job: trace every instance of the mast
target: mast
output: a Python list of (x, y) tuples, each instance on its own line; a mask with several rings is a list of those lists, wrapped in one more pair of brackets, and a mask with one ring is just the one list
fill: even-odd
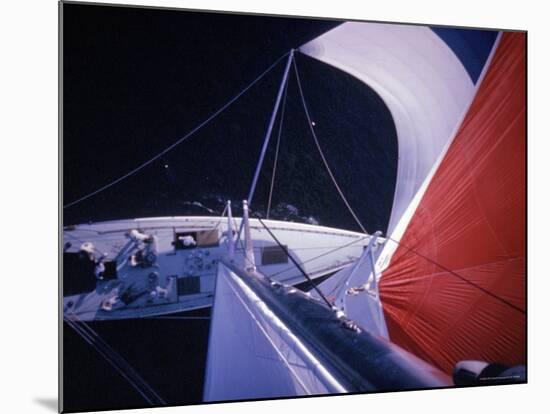
[(248, 205), (251, 205), (259, 176), (263, 163), (273, 128), (286, 84), (288, 79), (288, 76), (294, 54), (294, 49), (291, 49), (289, 53), (282, 79), (276, 99), (272, 114), (266, 132), (263, 145), (250, 189), (247, 199)]
[[(294, 49), (290, 49), (288, 56), (282, 79), (279, 88), (275, 103), (265, 136), (264, 135), (264, 140), (260, 155), (252, 182), (246, 202), (248, 208), (252, 203), (253, 197), (268, 146), (271, 135), (283, 94), (288, 78), (288, 76), (294, 55)], [(240, 224), (235, 244), (237, 245), (241, 239), (241, 233), (243, 229), (244, 221), (243, 219)]]

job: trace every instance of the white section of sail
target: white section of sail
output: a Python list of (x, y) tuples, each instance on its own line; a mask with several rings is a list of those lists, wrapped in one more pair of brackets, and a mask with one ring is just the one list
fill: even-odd
[(475, 93), (475, 88), (466, 70), (450, 48), (428, 27), (406, 25), (357, 22), (346, 22), (301, 47), (301, 52), (342, 70), (362, 81), (379, 94), (392, 114), (398, 136), (398, 164), (395, 194), (387, 234), (395, 240), (400, 239), (414, 211), (406, 210), (428, 176), (430, 171), (452, 139)]
[(204, 401), (220, 401), (334, 393), (347, 392), (330, 374), (307, 348), (245, 283), (227, 267), (219, 263), (215, 296), (211, 323), (204, 396)]

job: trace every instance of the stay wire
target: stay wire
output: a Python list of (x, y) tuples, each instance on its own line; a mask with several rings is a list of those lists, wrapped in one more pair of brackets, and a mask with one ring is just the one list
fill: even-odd
[(389, 237), (386, 238), (394, 242), (408, 251), (412, 253), (447, 272), (452, 275), (475, 288), (492, 297), (496, 300), (506, 305), (523, 314), (527, 312), (514, 304), (483, 287), (471, 281), (445, 266), (426, 256), (412, 248), (409, 247), (401, 242)]
[[(366, 231), (354, 212), (337, 183), (325, 157), (314, 130), (304, 96), (298, 72), (298, 67), (295, 59), (293, 59), (294, 69), (296, 76), (296, 80), (298, 84), (298, 88), (306, 116), (309, 124), (309, 128), (327, 171), (331, 178), (337, 190), (348, 209), (359, 226), (366, 233)], [(464, 277), (454, 271), (417, 251), (390, 237), (386, 237), (412, 253), (435, 265), (464, 282), (484, 293), (507, 306), (525, 315), (525, 310), (524, 310), (505, 299)]]
[[(343, 245), (323, 253), (319, 255), (303, 261), (302, 264), (310, 263), (311, 262), (322, 258), (352, 245), (360, 242), (372, 236), (368, 235), (365, 235), (361, 237)], [(289, 267), (282, 270), (275, 272), (270, 275), (271, 278), (282, 273), (292, 270), (292, 267)]]
[(79, 328), (77, 327), (76, 323), (69, 320), (65, 318), (65, 322), (86, 342), (100, 354), (123, 378), (127, 380), (130, 385), (137, 391), (150, 406), (154, 405), (153, 401), (146, 394), (127, 374), (102, 350), (94, 344), (93, 339), (84, 332)]
[(314, 289), (327, 305), (329, 309), (332, 309), (332, 304), (328, 300), (310, 277), (290, 253), (287, 248), (287, 247), (282, 244), (269, 228), (263, 221), (259, 215), (255, 213), (255, 217), (266, 230), (276, 243), (282, 249), (286, 255), (293, 263), (311, 285), (313, 289)]
[(108, 354), (110, 354), (115, 362), (117, 361), (121, 369), (131, 375), (136, 383), (141, 385), (149, 394), (155, 404), (162, 405), (166, 405), (166, 403), (158, 394), (140, 375), (131, 365), (108, 344), (103, 340), (104, 339), (84, 321), (80, 321), (74, 325), (83, 327), (85, 332), (87, 329), (89, 337), (95, 338), (94, 340), (104, 348)]
[(311, 133), (324, 165), (332, 181), (342, 200), (346, 206), (363, 233), (367, 234), (366, 230), (352, 208), (350, 204), (343, 193), (329, 165), (323, 152), (313, 127), (313, 125), (305, 99), (301, 84), (300, 78), (297, 66), (296, 59), (293, 59), (293, 63), (299, 92), (301, 100)]
[[(326, 169), (334, 184), (340, 196), (357, 223), (364, 233), (367, 233), (364, 227), (353, 210), (345, 197), (336, 180), (325, 157), (314, 130), (307, 106), (302, 88), (297, 66), (296, 59), (293, 59), (293, 62), (296, 76), (299, 92), (310, 129), (316, 145)], [(443, 265), (396, 240), (388, 236), (387, 239), (391, 240), (414, 254), (435, 265), (466, 283), (474, 287), (504, 304), (523, 314), (527, 313), (524, 310), (505, 299), (471, 281)]]
[(166, 403), (149, 385), (117, 352), (113, 349), (85, 322), (78, 319), (72, 319), (64, 316), (64, 321), (80, 336), (91, 346), (123, 376), (150, 405), (166, 405)]
[(272, 196), (274, 187), (274, 183), (276, 174), (278, 159), (280, 144), (284, 120), (286, 103), (288, 87), (288, 82), (286, 82), (282, 104), (280, 120), (278, 133), (276, 145), (275, 155), (273, 169), (270, 186), (267, 209), (266, 214), (266, 218), (269, 219), (270, 212), (271, 208)]
[(193, 135), (215, 118), (236, 101), (269, 72), (283, 59), (291, 52), (287, 52), (279, 58), (242, 90), (225, 104), (217, 110), (206, 119), (182, 137), (150, 159), (144, 162), (127, 173), (105, 185), (63, 206), (63, 210), (80, 203), (115, 185), (138, 172), (160, 158)]

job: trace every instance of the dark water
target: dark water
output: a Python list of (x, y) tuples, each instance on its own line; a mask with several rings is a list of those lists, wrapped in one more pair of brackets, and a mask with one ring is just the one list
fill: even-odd
[[(201, 402), (206, 357), (209, 321), (204, 319), (189, 320), (167, 319), (146, 319), (121, 321), (95, 322), (89, 324), (111, 347), (115, 349), (168, 404), (196, 404)], [(68, 326), (64, 326), (64, 407), (66, 411), (114, 409), (146, 407), (147, 403), (129, 383), (103, 358)], [(185, 315), (202, 316), (209, 316), (210, 310), (189, 312)]]
[[(337, 25), (333, 21), (195, 14), (154, 10), (66, 5), (64, 15), (64, 157), (63, 192), (65, 204), (120, 176), (178, 139), (239, 91), (281, 55)], [(64, 211), (64, 224), (132, 217), (196, 214), (207, 215), (222, 211), (225, 200), (237, 201), (246, 198), (283, 69), (282, 63), (238, 102), (203, 130), (143, 171), (95, 197)], [(397, 154), (395, 129), (388, 110), (376, 94), (360, 82), (332, 68), (298, 53), (296, 57), (305, 93), (321, 144), (345, 195), (369, 232), (386, 229), (395, 185)], [(195, 404), (201, 402), (209, 324), (209, 320), (138, 320), (90, 323), (91, 327), (116, 349), (169, 404)], [(335, 191), (312, 140), (292, 74), (289, 85), (273, 202), (272, 218), (313, 222), (353, 230), (359, 229)], [(65, 325), (64, 330), (64, 404), (67, 411), (146, 406), (143, 399), (97, 352)], [(274, 134), (252, 206), (254, 210), (265, 213), (274, 158), (275, 138)]]

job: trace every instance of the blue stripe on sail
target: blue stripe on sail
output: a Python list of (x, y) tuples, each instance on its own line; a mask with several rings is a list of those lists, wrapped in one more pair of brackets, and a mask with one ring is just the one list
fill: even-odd
[(479, 77), (496, 39), (498, 31), (486, 30), (463, 29), (436, 27), (430, 28), (450, 47), (465, 67), (475, 85)]

